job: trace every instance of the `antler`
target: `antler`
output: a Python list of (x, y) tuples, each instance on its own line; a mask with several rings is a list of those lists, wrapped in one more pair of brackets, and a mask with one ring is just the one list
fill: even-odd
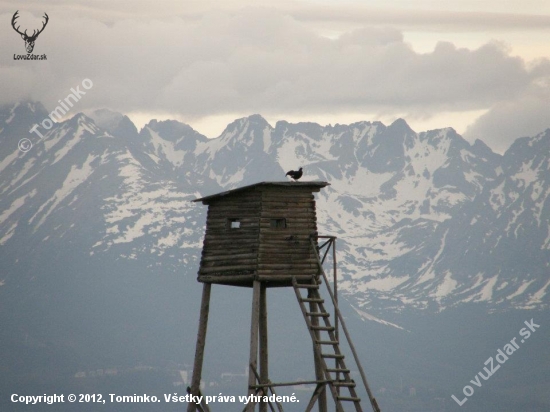
[(43, 31), (49, 20), (47, 13), (44, 13), (45, 22), (44, 22), (42, 27), (35, 35), (33, 31), (33, 36), (31, 37), (36, 37)]
[(19, 30), (20, 25), (16, 28), (15, 26), (16, 20), (19, 16), (18, 15), (18, 11), (16, 11), (12, 18), (12, 26), (16, 32), (23, 36), (26, 36), (26, 30), (25, 33), (23, 33), (20, 31)]
[(16, 21), (16, 20), (19, 16), (18, 15), (18, 11), (16, 11), (12, 18), (12, 26), (16, 32), (23, 36), (30, 39), (34, 39), (35, 38), (43, 31), (49, 20), (47, 13), (44, 13), (44, 16), (45, 20), (41, 29), (37, 31), (38, 30), (34, 30), (32, 35), (30, 36), (27, 35), (27, 31), (26, 29), (24, 33), (18, 30), (20, 26), (15, 27)]

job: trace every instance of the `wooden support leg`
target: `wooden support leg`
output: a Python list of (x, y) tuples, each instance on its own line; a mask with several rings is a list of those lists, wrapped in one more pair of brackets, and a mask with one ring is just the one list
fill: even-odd
[(324, 388), (325, 384), (317, 384), (316, 388), (313, 393), (309, 403), (308, 404), (305, 410), (305, 412), (311, 412), (313, 408), (321, 393), (326, 393), (325, 389)]
[[(266, 294), (267, 288), (263, 282), (260, 287), (259, 318), (259, 334), (260, 356), (260, 383), (265, 384), (269, 382), (268, 365), (268, 342), (267, 319), (267, 307)], [(268, 402), (260, 402), (260, 412), (267, 412), (268, 406)], [(267, 389), (263, 392), (268, 395)]]
[[(253, 369), (257, 369), (258, 357), (258, 340), (260, 309), (260, 296), (261, 282), (255, 280), (253, 284), (252, 314), (251, 319), (250, 346), (250, 353), (249, 364), (250, 366), (248, 384), (249, 386), (248, 391), (248, 395), (255, 395), (256, 391), (253, 387), (255, 385), (256, 379)], [(246, 409), (247, 412), (252, 412), (255, 408), (255, 404), (250, 403)]]
[[(209, 311), (209, 306), (211, 287), (211, 283), (204, 283), (203, 290), (200, 313), (199, 327), (198, 331), (196, 348), (191, 385), (191, 394), (198, 397), (200, 390), (200, 385), (204, 355), (205, 343)], [(197, 408), (196, 403), (189, 403), (188, 405), (187, 412), (195, 412)]]

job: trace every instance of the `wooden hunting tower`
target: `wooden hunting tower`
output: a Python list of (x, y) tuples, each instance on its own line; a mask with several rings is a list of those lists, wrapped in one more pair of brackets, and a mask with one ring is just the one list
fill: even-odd
[[(204, 283), (192, 381), (188, 389), (192, 395), (200, 396), (200, 384), (208, 319), (211, 284), (253, 287), (248, 395), (264, 395), (275, 394), (275, 387), (296, 385), (308, 383), (317, 385), (305, 410), (310, 412), (317, 402), (320, 412), (327, 412), (326, 387), (330, 390), (337, 412), (344, 412), (347, 404), (357, 412), (362, 412), (360, 400), (355, 390), (355, 383), (340, 351), (339, 324), (344, 332), (374, 411), (380, 412), (371, 392), (337, 303), (337, 297), (335, 237), (318, 235), (314, 193), (327, 186), (326, 182), (314, 181), (310, 182), (262, 182), (194, 200), (208, 206), (204, 243), (197, 281)], [(267, 312), (266, 293), (268, 287), (293, 287), (313, 343), (316, 380), (307, 382), (272, 383), (269, 379), (268, 366)], [(334, 290), (330, 289), (322, 265), (331, 247), (333, 252)], [(330, 325), (330, 316), (318, 291), (324, 280), (334, 308), (335, 326)], [(244, 411), (253, 411), (258, 402), (261, 412), (274, 409), (272, 402), (257, 401), (248, 403)], [(188, 403), (188, 412), (202, 411), (209, 412), (208, 405)], [(282, 404), (275, 403), (279, 412), (283, 411)], [(307, 296), (301, 294), (305, 289)], [(320, 238), (324, 243), (319, 246)]]
[(253, 281), (258, 280), (268, 286), (292, 286), (292, 276), (298, 280), (309, 279), (319, 273), (316, 255), (310, 244), (310, 237), (317, 241), (317, 231), (314, 193), (329, 184), (325, 182), (266, 182), (240, 188), (195, 200), (208, 206), (206, 229), (198, 280), (202, 282), (242, 286), (253, 286)]

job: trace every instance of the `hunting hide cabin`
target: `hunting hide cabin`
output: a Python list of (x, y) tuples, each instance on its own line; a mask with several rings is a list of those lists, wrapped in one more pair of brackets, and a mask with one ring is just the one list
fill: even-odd
[(208, 206), (205, 237), (198, 277), (198, 282), (252, 287), (254, 279), (264, 283), (267, 287), (292, 286), (292, 278), (309, 280), (320, 272), (315, 253), (311, 246), (310, 237), (317, 244), (317, 228), (315, 199), (313, 193), (330, 184), (326, 182), (314, 181), (312, 182), (262, 182), (194, 200)]

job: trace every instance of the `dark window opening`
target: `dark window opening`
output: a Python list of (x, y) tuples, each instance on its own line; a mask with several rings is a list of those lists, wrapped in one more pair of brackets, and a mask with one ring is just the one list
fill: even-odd
[(278, 219), (271, 219), (270, 222), (270, 227), (273, 228), (286, 228), (286, 219), (282, 218)]
[(241, 227), (241, 223), (240, 219), (236, 218), (229, 218), (227, 224), (227, 228), (230, 229), (238, 229)]

